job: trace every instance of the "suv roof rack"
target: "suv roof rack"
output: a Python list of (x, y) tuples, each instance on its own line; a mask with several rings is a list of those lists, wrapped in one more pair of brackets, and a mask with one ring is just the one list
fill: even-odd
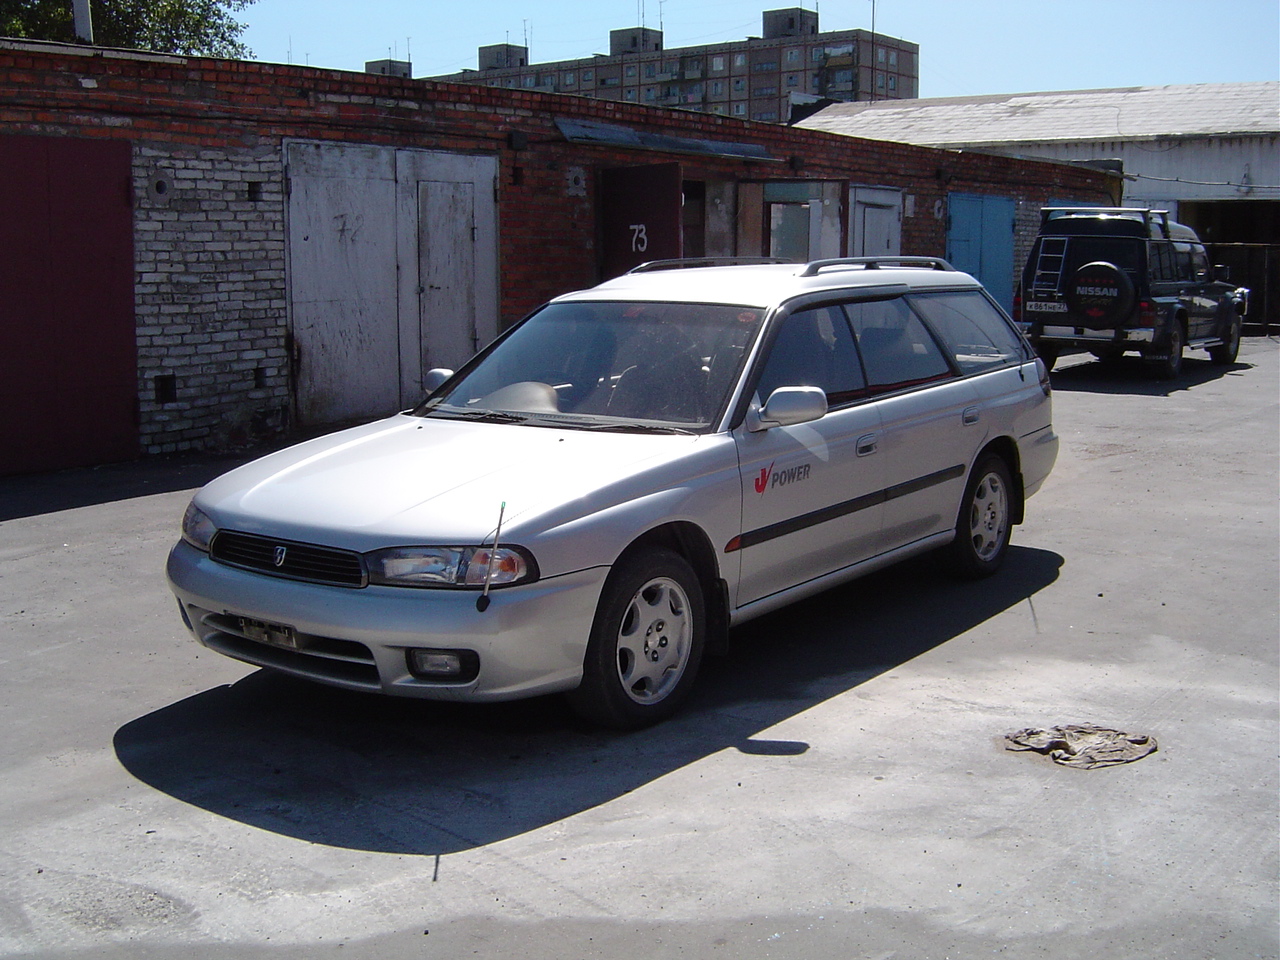
[(1169, 237), (1169, 211), (1162, 209), (1127, 207), (1043, 207), (1041, 211), (1041, 229), (1052, 220), (1066, 216), (1105, 216), (1142, 221), (1150, 233), (1153, 224), (1161, 228), (1165, 237)]
[(811, 277), (830, 267), (861, 267), (868, 270), (881, 268), (887, 266), (916, 267), (944, 271), (955, 271), (954, 267), (946, 260), (934, 257), (904, 256), (882, 256), (874, 257), (835, 258), (812, 261), (806, 264), (804, 269), (799, 275), (803, 277)]
[(633, 274), (685, 268), (717, 266), (782, 264), (792, 264), (796, 261), (781, 258), (767, 257), (727, 257), (704, 257), (657, 260), (643, 263), (629, 270), (627, 274)]

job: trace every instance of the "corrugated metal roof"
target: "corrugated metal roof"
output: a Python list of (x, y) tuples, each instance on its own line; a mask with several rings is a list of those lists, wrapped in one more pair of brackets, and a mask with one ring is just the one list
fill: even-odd
[(1280, 82), (1180, 85), (833, 104), (799, 123), (799, 127), (852, 136), (938, 147), (980, 146), (986, 144), (1140, 140), (1184, 136), (1221, 136), (1280, 132)]

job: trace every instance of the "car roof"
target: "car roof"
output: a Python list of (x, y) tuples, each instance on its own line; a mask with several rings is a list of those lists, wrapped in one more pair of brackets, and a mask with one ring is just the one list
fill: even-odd
[(628, 273), (589, 289), (559, 296), (554, 302), (615, 300), (669, 302), (715, 303), (768, 308), (804, 294), (831, 291), (895, 292), (939, 288), (981, 289), (977, 280), (937, 258), (896, 257), (892, 258), (851, 258), (814, 261), (806, 264), (786, 263), (758, 263), (702, 266), (705, 260), (659, 262), (643, 265)]

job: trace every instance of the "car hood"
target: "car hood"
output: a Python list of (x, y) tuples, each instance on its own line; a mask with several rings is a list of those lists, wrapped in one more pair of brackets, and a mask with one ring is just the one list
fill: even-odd
[(627, 480), (686, 454), (704, 438), (674, 434), (633, 434), (431, 419), (403, 415), (309, 441), (257, 460), (214, 480), (198, 493), (196, 503), (220, 527), (362, 550), (395, 544), (426, 543), (470, 544), (492, 538), (504, 502), (504, 540), (518, 537), (522, 524), (527, 532), (538, 532), (532, 518), (551, 509), (563, 521), (565, 505), (581, 502), (581, 515), (630, 497), (653, 492), (651, 483), (641, 490)]

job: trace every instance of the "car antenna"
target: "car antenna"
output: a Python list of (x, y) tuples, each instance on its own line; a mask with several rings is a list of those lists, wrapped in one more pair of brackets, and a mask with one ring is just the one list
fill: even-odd
[(489, 593), (494, 561), (500, 536), (505, 508), (505, 500), (500, 505), (499, 517), (490, 554), (489, 562), (486, 568), (486, 574), (482, 593), (476, 602), (476, 608), (479, 613), (487, 610), (490, 604)]

